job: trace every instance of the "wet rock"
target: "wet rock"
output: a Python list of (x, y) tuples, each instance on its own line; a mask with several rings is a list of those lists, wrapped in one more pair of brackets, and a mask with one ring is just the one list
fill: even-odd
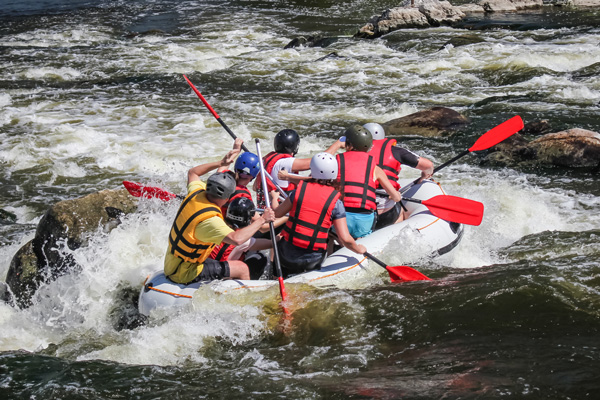
[(544, 135), (530, 142), (524, 141), (523, 137), (517, 134), (491, 149), (492, 153), (487, 156), (486, 161), (493, 164), (510, 166), (521, 165), (530, 165), (555, 166), (567, 168), (597, 168), (600, 163), (600, 134), (583, 129), (575, 128), (564, 131)]
[(425, 28), (435, 26), (450, 25), (461, 20), (466, 15), (458, 8), (453, 6), (447, 1), (441, 1), (439, 2), (429, 2), (418, 7), (398, 7), (386, 10), (379, 16), (375, 16), (356, 33), (354, 37), (371, 39), (379, 37), (399, 29), (416, 28)]
[(545, 134), (550, 132), (551, 128), (548, 120), (540, 120), (538, 121), (533, 121), (528, 123), (524, 125), (524, 128), (520, 132), (527, 135), (540, 135)]
[(540, 163), (572, 168), (583, 167), (596, 167), (600, 162), (600, 134), (595, 132), (576, 128), (561, 132), (548, 134), (530, 142), (526, 148), (536, 155), (536, 160)]
[(0, 224), (13, 224), (16, 222), (17, 218), (15, 214), (2, 209), (0, 209)]
[(347, 57), (341, 56), (336, 52), (334, 52), (327, 54), (327, 55), (316, 60), (315, 61), (315, 62), (330, 59), (344, 59)]
[(304, 47), (319, 47), (324, 48), (338, 41), (340, 39), (336, 37), (325, 37), (321, 35), (317, 35), (315, 36), (307, 36), (309, 37), (302, 36), (295, 38), (286, 45), (284, 49), (294, 48), (303, 46)]
[(50, 281), (68, 272), (75, 271), (79, 269), (70, 252), (86, 244), (90, 235), (100, 227), (109, 230), (117, 226), (122, 215), (133, 212), (137, 209), (137, 200), (129, 194), (125, 188), (118, 190), (105, 190), (77, 199), (62, 201), (57, 203), (48, 210), (39, 222), (34, 239), (21, 248), (12, 259), (7, 275), (6, 281), (12, 291), (19, 306), (28, 306), (33, 295), (41, 283)]
[(457, 130), (469, 123), (468, 118), (457, 112), (451, 109), (443, 107), (433, 107), (433, 108), (415, 113), (396, 119), (386, 122), (382, 124), (387, 134), (392, 136), (415, 135), (431, 137), (437, 137), (445, 135)]
[(543, 0), (482, 0), (477, 3), (482, 7), (485, 12), (499, 12), (514, 11), (532, 8), (538, 8), (543, 6)]

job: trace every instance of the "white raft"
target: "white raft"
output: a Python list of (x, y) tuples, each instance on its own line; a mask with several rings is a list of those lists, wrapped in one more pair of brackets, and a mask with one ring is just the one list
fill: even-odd
[[(399, 240), (400, 232), (409, 229), (419, 233), (419, 241), (423, 241), (422, 249), (429, 249), (421, 256), (446, 254), (460, 242), (463, 232), (463, 225), (445, 221), (433, 216), (426, 206), (417, 203), (403, 202), (408, 211), (408, 218), (402, 222), (380, 229), (365, 237), (358, 240), (372, 254), (377, 254), (394, 243), (389, 242), (393, 239)], [(200, 286), (209, 284), (212, 289), (222, 293), (240, 290), (263, 290), (278, 284), (278, 280), (227, 280), (208, 282), (197, 282), (189, 285), (177, 284), (166, 278), (160, 265), (157, 272), (147, 278), (139, 295), (139, 312), (147, 317), (155, 308), (168, 308), (185, 306), (190, 303), (193, 294)], [(286, 284), (303, 283), (316, 286), (355, 287), (357, 281), (367, 279), (374, 274), (374, 269), (382, 269), (374, 263), (370, 266), (368, 258), (341, 247), (324, 261), (320, 270), (315, 270), (292, 276), (285, 280)], [(421, 184), (415, 185), (402, 195), (405, 197), (426, 200), (439, 195), (445, 195), (440, 185), (429, 180)], [(411, 181), (399, 182), (405, 186)]]

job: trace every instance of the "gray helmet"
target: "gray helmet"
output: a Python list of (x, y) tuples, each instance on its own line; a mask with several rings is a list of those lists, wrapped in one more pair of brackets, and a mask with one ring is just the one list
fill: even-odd
[(381, 140), (385, 138), (385, 130), (380, 124), (372, 122), (371, 123), (367, 123), (362, 126), (369, 131), (372, 135), (373, 136), (373, 140)]
[(216, 198), (221, 199), (228, 199), (234, 192), (236, 188), (236, 182), (234, 177), (230, 173), (224, 172), (217, 172), (209, 177), (206, 183), (206, 189), (207, 193)]
[(343, 135), (346, 137), (346, 143), (351, 145), (354, 150), (359, 151), (368, 152), (372, 146), (373, 138), (370, 132), (363, 127), (359, 125), (355, 124), (347, 128)]

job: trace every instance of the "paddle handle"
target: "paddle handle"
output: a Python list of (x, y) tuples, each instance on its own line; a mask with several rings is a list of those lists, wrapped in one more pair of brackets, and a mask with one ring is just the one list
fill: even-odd
[[(287, 297), (283, 280), (278, 250), (275, 230), (273, 222), (269, 222), (270, 233), (273, 246), (274, 257), (275, 265), (277, 270), (279, 283), (280, 287), (280, 292), (282, 300), (285, 301)], [(266, 172), (264, 168), (260, 147), (260, 141), (257, 137), (255, 140), (257, 153), (261, 170), (261, 178), (263, 187), (266, 188), (266, 177), (265, 179)], [(265, 196), (265, 203), (267, 208), (270, 208), (270, 200), (268, 194)], [(287, 314), (288, 312), (284, 306), (284, 310)]]
[[(217, 113), (210, 105), (201, 93), (189, 79), (186, 75), (182, 75), (192, 89), (215, 118), (234, 140), (238, 139), (234, 133), (225, 123), (220, 117)], [(267, 179), (274, 185), (284, 198), (288, 197), (287, 193), (278, 185), (274, 182), (273, 178), (269, 175), (267, 175)], [(244, 152), (249, 152), (248, 148), (243, 143), (241, 147)]]

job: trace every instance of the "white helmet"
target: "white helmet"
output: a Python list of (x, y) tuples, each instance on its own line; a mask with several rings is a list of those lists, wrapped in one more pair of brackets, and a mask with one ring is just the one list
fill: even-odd
[(338, 164), (336, 158), (332, 155), (328, 153), (322, 152), (313, 156), (310, 163), (311, 176), (315, 179), (330, 180), (336, 180), (338, 173)]
[(384, 129), (380, 124), (376, 123), (368, 123), (363, 125), (364, 128), (368, 130), (371, 134), (373, 138), (373, 140), (381, 140), (385, 138), (385, 133)]

